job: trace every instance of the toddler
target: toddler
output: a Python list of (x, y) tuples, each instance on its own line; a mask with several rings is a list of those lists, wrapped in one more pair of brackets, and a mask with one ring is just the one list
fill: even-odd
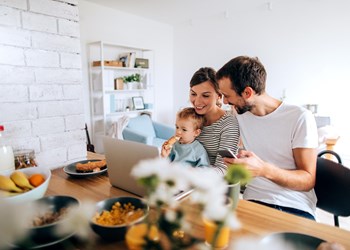
[(201, 132), (201, 130), (204, 125), (205, 120), (204, 116), (200, 115), (196, 113), (194, 108), (189, 107), (183, 109), (177, 113), (176, 122), (176, 130), (175, 135), (163, 144), (161, 154), (162, 157), (168, 157), (172, 161), (187, 163), (193, 167), (204, 167), (210, 165), (208, 156), (206, 150), (200, 142), (195, 139)]

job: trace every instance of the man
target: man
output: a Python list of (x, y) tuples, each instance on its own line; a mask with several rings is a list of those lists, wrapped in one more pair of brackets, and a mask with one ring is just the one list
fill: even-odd
[(313, 188), (315, 184), (316, 166), (318, 139), (316, 123), (312, 113), (301, 107), (290, 105), (268, 95), (265, 90), (266, 84), (266, 72), (264, 67), (258, 59), (245, 56), (239, 56), (226, 63), (216, 74), (220, 89), (223, 95), (225, 104), (230, 104), (236, 111), (240, 129), (241, 139), (244, 149), (238, 155), (239, 159), (225, 158), (225, 164), (238, 163), (244, 164), (254, 177), (245, 190), (243, 198), (287, 212), (308, 218), (314, 219), (317, 199)]

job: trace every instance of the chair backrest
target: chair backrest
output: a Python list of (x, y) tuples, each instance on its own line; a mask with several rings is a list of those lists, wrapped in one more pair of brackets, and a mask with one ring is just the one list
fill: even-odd
[(330, 154), (332, 155), (337, 159), (338, 163), (342, 164), (342, 161), (340, 155), (335, 152), (331, 150), (324, 150), (320, 152), (319, 152), (317, 156), (320, 157), (324, 156), (325, 155)]
[(318, 157), (317, 161), (316, 180), (315, 191), (318, 199), (317, 203), (317, 207), (333, 214), (336, 216), (350, 216), (350, 169), (346, 167), (341, 164), (324, 158)]

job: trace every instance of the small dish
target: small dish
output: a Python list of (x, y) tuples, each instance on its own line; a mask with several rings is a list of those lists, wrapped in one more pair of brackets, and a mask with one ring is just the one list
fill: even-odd
[(117, 241), (124, 240), (127, 229), (129, 227), (132, 225), (143, 222), (147, 215), (148, 215), (149, 209), (148, 205), (144, 203), (142, 199), (134, 197), (115, 197), (113, 198), (109, 198), (105, 200), (98, 202), (95, 209), (96, 213), (100, 215), (104, 211), (111, 211), (115, 203), (119, 202), (122, 206), (129, 203), (137, 209), (142, 209), (144, 214), (140, 217), (130, 222), (117, 225), (101, 225), (96, 222), (96, 214), (90, 221), (90, 225), (94, 232), (99, 235), (103, 239), (109, 241)]
[(267, 236), (262, 239), (261, 244), (266, 246), (273, 245), (273, 243), (277, 241), (281, 241), (289, 247), (288, 249), (295, 250), (315, 250), (324, 240), (318, 238), (313, 236), (297, 233), (288, 232), (284, 232), (282, 233), (274, 233)]
[(80, 163), (82, 164), (84, 164), (88, 162), (102, 161), (98, 159), (94, 159), (92, 160), (84, 160), (72, 163), (64, 167), (63, 170), (65, 173), (71, 176), (78, 177), (83, 177), (99, 175), (104, 173), (107, 172), (107, 166), (103, 169), (100, 171), (95, 172), (91, 172), (81, 173), (76, 171), (76, 164)]

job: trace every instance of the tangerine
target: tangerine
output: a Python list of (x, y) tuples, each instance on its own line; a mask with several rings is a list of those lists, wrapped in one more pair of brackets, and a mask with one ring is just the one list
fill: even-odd
[(45, 178), (42, 174), (36, 173), (38, 174), (34, 174), (30, 176), (29, 180), (30, 184), (34, 186), (35, 187), (39, 186), (40, 185), (44, 182), (45, 182)]

